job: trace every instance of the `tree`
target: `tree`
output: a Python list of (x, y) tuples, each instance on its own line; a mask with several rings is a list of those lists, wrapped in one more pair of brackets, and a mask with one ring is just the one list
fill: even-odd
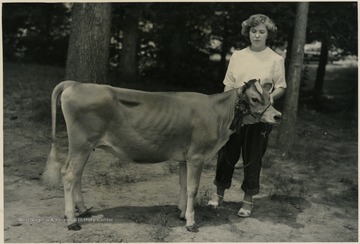
[(135, 5), (126, 5), (124, 16), (122, 23), (122, 31), (123, 35), (122, 44), (119, 63), (118, 70), (121, 75), (122, 80), (129, 82), (136, 81), (138, 74), (138, 60), (137, 55), (139, 47), (139, 22), (142, 10), (141, 6)]
[(109, 51), (111, 19), (111, 3), (74, 3), (72, 11), (72, 20), (71, 29), (66, 67), (66, 78), (83, 82), (106, 83), (108, 78)]
[(315, 106), (321, 105), (321, 101), (322, 89), (328, 61), (328, 53), (333, 48), (339, 48), (343, 49), (345, 53), (357, 54), (357, 9), (357, 4), (352, 2), (334, 2), (330, 3), (311, 3), (309, 10), (309, 30), (308, 41), (312, 41), (317, 40), (322, 42), (321, 50), (314, 88), (313, 91), (313, 101)]
[(289, 69), (288, 77), (288, 86), (286, 90), (285, 97), (283, 113), (284, 114), (282, 123), (281, 123), (277, 140), (279, 145), (283, 148), (285, 152), (289, 151), (296, 133), (296, 125), (299, 93), (301, 73), (304, 53), (304, 47), (306, 36), (307, 18), (309, 2), (298, 2), (297, 6), (294, 32), (294, 36), (292, 46), (292, 51)]
[(326, 32), (321, 40), (321, 49), (318, 68), (317, 70), (315, 83), (313, 91), (314, 92), (313, 97), (315, 106), (316, 105), (320, 105), (321, 103), (322, 88), (323, 86), (326, 69), (326, 65), (328, 61), (328, 51), (329, 53), (328, 44), (328, 34), (327, 36)]

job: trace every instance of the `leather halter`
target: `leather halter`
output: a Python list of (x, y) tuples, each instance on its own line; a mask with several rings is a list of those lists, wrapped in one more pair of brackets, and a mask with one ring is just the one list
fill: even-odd
[(230, 125), (229, 129), (234, 131), (235, 129), (236, 133), (240, 133), (240, 129), (242, 125), (243, 118), (248, 115), (250, 115), (259, 122), (261, 118), (266, 111), (271, 105), (271, 103), (269, 103), (267, 107), (264, 109), (260, 115), (256, 115), (258, 114), (252, 112), (250, 107), (247, 101), (244, 100), (242, 94), (244, 94), (246, 90), (246, 88), (241, 95), (237, 93), (238, 98), (235, 104), (234, 113), (234, 117), (231, 124)]

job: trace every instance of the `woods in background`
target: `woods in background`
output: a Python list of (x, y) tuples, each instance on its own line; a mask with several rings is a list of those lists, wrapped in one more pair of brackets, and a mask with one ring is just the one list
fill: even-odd
[[(75, 29), (75, 33), (78, 37), (76, 44), (78, 48), (98, 49), (108, 61), (107, 68), (129, 81), (158, 79), (184, 83), (188, 87), (207, 84), (217, 87), (223, 78), (227, 63), (226, 57), (235, 49), (243, 48), (248, 44), (240, 37), (241, 21), (254, 13), (261, 13), (271, 16), (277, 24), (280, 30), (275, 42), (271, 44), (274, 49), (285, 51), (290, 56), (294, 26), (296, 3), (264, 3), (258, 4), (242, 2), (224, 3), (215, 2), (205, 3), (152, 3), (144, 3), (78, 4), (89, 6), (83, 11), (91, 11), (91, 5), (109, 9), (101, 16), (100, 11), (95, 16), (94, 22), (85, 20), (86, 26), (81, 26), (77, 20), (82, 13), (75, 9), (76, 4), (54, 3), (3, 3), (3, 37), (5, 61), (24, 61), (65, 66), (67, 57), (71, 58), (71, 51), (68, 57), (68, 47), (71, 28)], [(309, 20), (307, 32), (307, 43), (318, 40), (326, 44), (324, 52), (334, 49), (341, 49), (344, 54), (357, 54), (357, 2), (330, 2), (328, 3), (309, 3)], [(108, 43), (109, 48), (91, 43), (88, 48), (79, 35), (91, 32), (92, 36), (97, 34), (103, 43)], [(105, 26), (109, 26), (111, 21), (111, 28), (108, 32)], [(322, 55), (322, 64), (327, 56)], [(105, 57), (108, 49), (110, 58)], [(96, 33), (96, 25), (101, 32)], [(74, 8), (73, 17), (70, 11)]]

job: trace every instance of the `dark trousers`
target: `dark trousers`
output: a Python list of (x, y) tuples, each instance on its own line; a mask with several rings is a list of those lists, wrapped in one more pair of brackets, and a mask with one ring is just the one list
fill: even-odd
[(244, 192), (253, 195), (258, 194), (260, 186), (259, 180), (262, 163), (262, 158), (265, 153), (267, 147), (269, 135), (272, 129), (271, 125), (264, 123), (256, 123), (258, 124), (246, 125), (242, 127), (239, 134), (235, 133), (231, 135), (227, 143), (219, 150), (217, 163), (216, 176), (214, 182), (216, 186), (226, 189), (230, 188), (234, 171), (234, 167), (240, 158), (240, 154), (242, 154), (243, 162), (245, 167), (244, 170), (244, 179), (241, 188)]

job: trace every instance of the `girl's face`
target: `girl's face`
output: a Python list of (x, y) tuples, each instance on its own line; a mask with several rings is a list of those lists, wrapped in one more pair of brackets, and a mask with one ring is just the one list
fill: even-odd
[(266, 42), (268, 35), (268, 31), (266, 26), (262, 23), (260, 23), (260, 24), (254, 27), (251, 27), (249, 32), (249, 36), (251, 43), (251, 49), (254, 51), (261, 51), (265, 49), (266, 47)]

